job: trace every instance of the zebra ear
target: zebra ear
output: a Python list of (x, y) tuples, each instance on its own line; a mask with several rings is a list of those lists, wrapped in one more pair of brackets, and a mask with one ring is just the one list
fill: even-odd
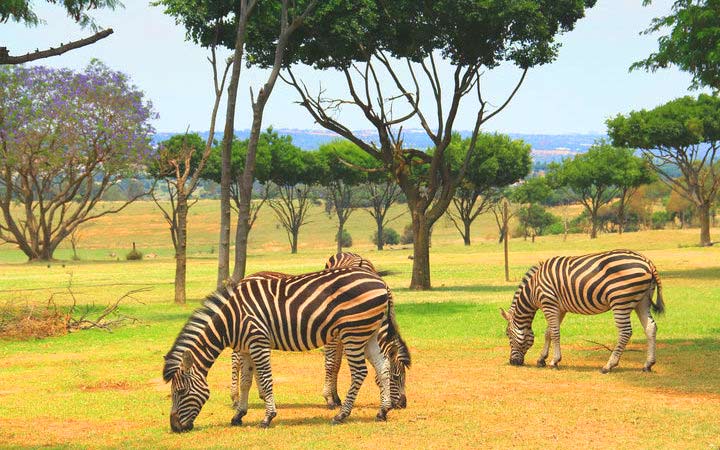
[(188, 371), (192, 368), (194, 361), (192, 354), (190, 350), (185, 350), (182, 356), (181, 365), (180, 367), (182, 371)]
[(502, 316), (506, 321), (510, 322), (512, 318), (512, 316), (507, 312), (505, 312), (503, 308), (500, 308), (500, 311)]

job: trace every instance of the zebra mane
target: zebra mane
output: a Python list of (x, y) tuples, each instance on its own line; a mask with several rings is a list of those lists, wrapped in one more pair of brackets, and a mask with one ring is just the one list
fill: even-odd
[(540, 268), (543, 263), (542, 261), (537, 264), (530, 267), (523, 277), (514, 294), (512, 303), (510, 309), (514, 311), (516, 304), (519, 299), (521, 290), (530, 280)]
[(206, 297), (202, 306), (194, 311), (178, 335), (170, 350), (164, 357), (163, 379), (166, 383), (171, 380), (178, 369), (179, 369), (184, 351), (195, 346), (190, 344), (200, 342), (200, 337), (207, 326), (219, 312), (222, 307), (232, 298), (235, 285), (230, 284), (214, 292)]

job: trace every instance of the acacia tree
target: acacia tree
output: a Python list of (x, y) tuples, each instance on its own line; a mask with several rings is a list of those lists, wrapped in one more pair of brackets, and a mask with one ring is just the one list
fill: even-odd
[[(710, 233), (710, 210), (720, 190), (720, 126), (720, 98), (704, 94), (695, 98), (688, 96), (673, 100), (651, 110), (632, 111), (627, 115), (619, 115), (607, 121), (608, 133), (616, 145), (640, 148), (659, 177), (673, 189), (693, 203), (697, 209), (700, 223), (700, 246), (712, 245)], [(680, 177), (673, 177), (669, 169), (676, 169), (680, 171)]]
[[(469, 162), (463, 179), (458, 187), (452, 200), (454, 207), (447, 210), (447, 214), (458, 231), (461, 235), (466, 246), (470, 245), (470, 228), (472, 223), (481, 213), (486, 212), (499, 197), (496, 191), (518, 181), (528, 175), (531, 168), (530, 145), (520, 140), (512, 140), (508, 135), (482, 133), (477, 137), (476, 150)], [(453, 167), (461, 167), (469, 143), (469, 139), (461, 139), (458, 134), (454, 139), (458, 142), (448, 148), (448, 157), (453, 158)]]
[[(662, 36), (658, 39), (658, 51), (653, 53), (647, 58), (633, 64), (630, 70), (641, 69), (653, 71), (674, 65), (693, 76), (692, 87), (697, 88), (704, 86), (709, 87), (715, 91), (720, 91), (720, 54), (717, 50), (720, 46), (720, 0), (676, 0), (673, 4), (671, 14), (653, 19), (651, 26), (643, 33), (648, 34), (668, 30), (669, 34)], [(652, 0), (643, 0), (644, 5), (650, 4)]]
[(368, 177), (367, 192), (369, 196), (368, 200), (370, 207), (366, 210), (374, 219), (376, 226), (377, 239), (376, 244), (378, 250), (382, 251), (385, 245), (384, 236), (384, 232), (385, 228), (389, 222), (402, 216), (405, 212), (398, 214), (391, 218), (388, 215), (390, 208), (399, 198), (401, 194), (401, 190), (391, 175), (383, 170), (378, 170), (368, 173)]
[(272, 199), (268, 202), (286, 232), (291, 249), (291, 253), (297, 253), (299, 232), (302, 226), (308, 223), (306, 219), (308, 210), (312, 204), (310, 187), (318, 181), (322, 170), (318, 164), (316, 152), (305, 152), (291, 144), (290, 137), (287, 137), (289, 145), (282, 147), (276, 146), (272, 148), (272, 160), (270, 172), (270, 179), (278, 187), (278, 198)]
[(319, 184), (325, 187), (328, 196), (327, 201), (331, 203), (332, 210), (334, 210), (338, 220), (337, 243), (337, 251), (339, 254), (342, 250), (344, 227), (352, 212), (359, 207), (358, 186), (368, 180), (367, 171), (362, 170), (370, 165), (367, 154), (350, 142), (345, 140), (337, 140), (320, 146), (317, 154), (318, 164), (322, 166)]
[(618, 151), (618, 156), (621, 160), (616, 167), (616, 185), (618, 189), (617, 219), (618, 233), (623, 234), (626, 221), (626, 206), (630, 199), (637, 191), (642, 186), (656, 181), (657, 179), (647, 161), (634, 155), (634, 150), (630, 149), (623, 149), (623, 151)]
[[(83, 47), (94, 43), (114, 33), (112, 29), (99, 31), (95, 22), (88, 14), (89, 10), (103, 8), (114, 9), (122, 4), (117, 0), (64, 0), (60, 2), (56, 0), (46, 0), (47, 3), (61, 3), (70, 18), (84, 28), (89, 26), (95, 31), (93, 35), (79, 40), (63, 43), (56, 47), (17, 56), (10, 56), (8, 48), (0, 46), (0, 65), (7, 64), (18, 64), (59, 55), (71, 50)], [(10, 21), (23, 23), (27, 26), (37, 26), (43, 22), (33, 10), (31, 0), (10, 0), (0, 2), (0, 23), (6, 23)]]
[(31, 260), (51, 260), (56, 247), (81, 224), (99, 217), (118, 212), (145, 193), (141, 193), (118, 205), (96, 210), (97, 204), (110, 187), (138, 172), (153, 155), (150, 139), (154, 131), (149, 121), (156, 117), (151, 104), (140, 90), (131, 84), (123, 73), (111, 70), (98, 61), (93, 61), (80, 73), (65, 69), (12, 66), (0, 69), (0, 206), (4, 218), (0, 223), (0, 241), (17, 245)]
[[(535, 225), (542, 222), (542, 216), (545, 211), (539, 204), (547, 200), (552, 192), (550, 185), (545, 177), (531, 177), (511, 191), (510, 198), (515, 202), (523, 206), (517, 213), (524, 231), (524, 240), (529, 234), (529, 229)], [(534, 243), (535, 233), (533, 233), (532, 239)]]
[[(427, 289), (431, 288), (429, 241), (431, 227), (445, 212), (474, 149), (480, 127), (505, 108), (519, 88), (529, 68), (552, 61), (557, 53), (556, 34), (569, 30), (595, 0), (488, 2), (459, 2), (446, 0), (431, 2), (398, 0), (362, 3), (355, 15), (357, 24), (347, 29), (332, 27), (315, 31), (313, 38), (289, 53), (288, 64), (299, 60), (322, 68), (330, 67), (341, 70), (346, 80), (347, 98), (329, 98), (326, 92), (313, 93), (290, 69), (285, 80), (295, 88), (301, 99), (301, 104), (320, 125), (351, 141), (375, 158), (393, 175), (406, 197), (412, 218), (414, 241), (414, 253), (411, 289)], [(444, 155), (450, 143), (459, 109), (467, 95), (475, 96), (478, 103), (470, 143), (458, 176), (454, 175)], [(480, 76), (484, 70), (493, 68), (503, 62), (514, 63), (521, 71), (520, 80), (505, 100), (497, 102), (498, 108), (491, 109), (489, 100), (484, 96)], [(340, 121), (338, 111), (346, 107), (358, 109), (377, 133), (377, 141), (371, 144)], [(404, 146), (402, 128), (407, 123), (419, 123), (434, 147), (432, 154)], [(449, 84), (439, 73), (446, 62), (452, 72)], [(428, 94), (429, 108), (421, 104), (421, 93)], [(415, 166), (427, 166), (422, 176), (416, 176)]]
[[(267, 79), (255, 96), (251, 88), (252, 121), (243, 171), (237, 183), (240, 201), (238, 205), (238, 228), (236, 232), (235, 261), (232, 278), (238, 280), (244, 276), (247, 256), (247, 239), (251, 225), (251, 201), (257, 150), (265, 108), (276, 83), (288, 46), (293, 45), (291, 39), (314, 11), (318, 0), (259, 2), (255, 0), (239, 0), (232, 2), (217, 0), (203, 0), (199, 2), (188, 0), (159, 0), (158, 4), (166, 5), (166, 11), (184, 24), (188, 32), (188, 36), (196, 42), (206, 43), (216, 38), (229, 48), (234, 48), (234, 63), (229, 85), (226, 118), (222, 148), (221, 199), (221, 217), (218, 260), (218, 287), (222, 286), (229, 275), (231, 156), (237, 93), (240, 71), (246, 44), (253, 43), (255, 54), (262, 53), (264, 58), (248, 58), (244, 62), (249, 65), (258, 65), (269, 70)], [(351, 0), (335, 0), (323, 6), (322, 13), (327, 17), (334, 17), (338, 6)], [(219, 20), (225, 25), (218, 34), (210, 24)]]
[[(287, 145), (287, 138), (279, 134), (271, 128), (261, 134), (258, 145), (256, 158), (255, 181), (261, 185), (258, 193), (259, 201), (251, 203), (249, 226), (246, 230), (248, 234), (258, 217), (259, 212), (268, 199), (270, 192), (269, 174), (271, 162), (271, 147)], [(239, 184), (244, 168), (248, 146), (248, 139), (240, 140), (235, 139), (232, 145), (230, 197), (232, 201), (231, 208), (237, 212), (240, 202), (240, 188)], [(217, 147), (216, 151), (212, 153), (202, 177), (218, 183), (221, 181), (222, 171), (221, 148)], [(237, 233), (241, 232), (240, 227), (236, 227), (236, 241), (238, 238)]]

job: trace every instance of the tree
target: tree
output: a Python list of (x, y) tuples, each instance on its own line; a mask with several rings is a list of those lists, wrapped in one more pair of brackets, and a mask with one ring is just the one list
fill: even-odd
[[(269, 175), (272, 155), (271, 147), (292, 145), (285, 136), (281, 136), (270, 127), (266, 132), (262, 133), (259, 140), (256, 158), (255, 181), (261, 184), (261, 189), (259, 193), (260, 201), (251, 203), (250, 216), (247, 228), (236, 227), (236, 241), (242, 238), (238, 233), (245, 232), (250, 232), (258, 216), (260, 210), (267, 200), (270, 193)], [(248, 147), (248, 140), (239, 140), (235, 139), (232, 144), (230, 173), (231, 182), (229, 191), (233, 209), (238, 211), (240, 203), (240, 188), (239, 184), (244, 168)], [(203, 175), (207, 179), (219, 183), (222, 176), (222, 161), (221, 154), (222, 150), (219, 146), (211, 155), (208, 165)], [(235, 258), (240, 255), (236, 251)], [(238, 266), (237, 259), (234, 264)], [(244, 239), (248, 239), (247, 234)]]
[[(235, 265), (232, 278), (237, 281), (244, 276), (247, 254), (247, 238), (250, 227), (252, 191), (257, 150), (265, 107), (273, 90), (284, 61), (287, 48), (293, 45), (291, 38), (304, 24), (309, 15), (315, 10), (317, 0), (263, 2), (259, 3), (255, 0), (238, 0), (228, 7), (229, 2), (213, 0), (204, 0), (199, 3), (189, 0), (159, 0), (158, 4), (166, 5), (166, 12), (185, 24), (188, 36), (196, 42), (205, 43), (218, 38), (226, 47), (234, 49), (234, 63), (229, 85), (226, 118), (222, 147), (221, 218), (217, 284), (220, 288), (229, 275), (230, 191), (231, 146), (234, 134), (234, 120), (240, 71), (246, 45), (253, 45), (255, 55), (245, 59), (244, 63), (270, 69), (266, 81), (255, 95), (251, 88), (251, 103), (253, 118), (248, 141), (245, 165), (237, 185), (239, 189), (238, 226), (235, 250)], [(325, 15), (333, 18), (338, 0), (321, 8)], [(217, 21), (224, 24), (220, 27), (213, 26)], [(258, 58), (258, 53), (265, 57)]]
[[(671, 14), (653, 19), (651, 26), (643, 33), (650, 34), (668, 29), (670, 33), (658, 39), (658, 50), (647, 58), (633, 64), (630, 70), (641, 69), (652, 71), (674, 65), (693, 76), (692, 87), (696, 89), (705, 86), (720, 92), (720, 21), (720, 0), (676, 0), (673, 4)], [(645, 5), (651, 4), (651, 0), (643, 0)]]
[(538, 204), (533, 204), (529, 206), (521, 208), (518, 213), (518, 218), (521, 224), (526, 230), (529, 228), (533, 230), (532, 237), (532, 242), (534, 242), (537, 235), (543, 235), (545, 229), (558, 221), (558, 218), (549, 212), (542, 206)]
[[(89, 26), (97, 33), (86, 38), (61, 44), (57, 47), (41, 51), (37, 50), (33, 53), (17, 56), (10, 56), (7, 47), (0, 47), (0, 65), (9, 64), (18, 64), (59, 55), (71, 50), (83, 47), (94, 43), (114, 33), (112, 29), (97, 31), (97, 26), (92, 18), (87, 14), (88, 10), (103, 8), (114, 9), (122, 4), (117, 0), (63, 0), (62, 4), (70, 17), (83, 28)], [(37, 26), (43, 22), (35, 13), (30, 0), (11, 0), (0, 3), (0, 23), (6, 23), (11, 20), (15, 22), (21, 22), (28, 26)], [(49, 3), (60, 3), (56, 0), (45, 0)]]
[(647, 161), (634, 155), (634, 150), (630, 149), (623, 149), (617, 152), (617, 157), (619, 160), (615, 166), (616, 170), (615, 183), (618, 189), (617, 216), (618, 233), (623, 234), (626, 221), (626, 207), (629, 200), (640, 187), (654, 182), (657, 178), (647, 162)]
[(650, 177), (642, 169), (642, 161), (635, 160), (631, 149), (615, 147), (604, 141), (600, 141), (593, 145), (587, 152), (565, 160), (561, 163), (555, 163), (550, 165), (548, 177), (555, 186), (563, 186), (569, 188), (585, 208), (591, 223), (590, 238), (596, 238), (600, 223), (598, 214), (601, 207), (609, 203), (624, 192), (622, 200), (623, 208), (628, 196), (626, 195)]
[(331, 205), (338, 219), (338, 230), (336, 235), (337, 247), (337, 253), (342, 252), (344, 226), (352, 212), (359, 206), (357, 190), (358, 185), (367, 181), (367, 173), (364, 169), (370, 165), (369, 156), (354, 144), (345, 140), (336, 140), (319, 147), (317, 157), (322, 171), (319, 182), (325, 188), (328, 195), (327, 200)]
[[(517, 213), (525, 209), (525, 220), (521, 220), (524, 232), (524, 237), (526, 240), (532, 225), (529, 224), (539, 222), (540, 218), (533, 217), (533, 213), (544, 212), (543, 208), (538, 209), (534, 207), (539, 203), (543, 202), (551, 195), (552, 190), (545, 177), (534, 177), (528, 179), (511, 191), (510, 196), (514, 202), (526, 206)], [(534, 233), (532, 238), (534, 243)]]
[(140, 171), (154, 153), (149, 141), (154, 132), (149, 120), (156, 118), (151, 103), (144, 98), (143, 92), (131, 84), (126, 75), (108, 68), (98, 61), (93, 61), (80, 73), (65, 69), (12, 66), (0, 69), (0, 206), (4, 219), (0, 224), (0, 240), (17, 245), (32, 260), (51, 260), (56, 247), (81, 224), (102, 216), (119, 212), (137, 197), (102, 210), (96, 210), (97, 204), (110, 187)]
[[(720, 189), (720, 158), (718, 154), (720, 147), (720, 98), (701, 93), (697, 98), (687, 96), (670, 101), (651, 110), (632, 111), (627, 115), (619, 115), (607, 121), (608, 133), (615, 144), (641, 148), (658, 177), (680, 194), (694, 203), (698, 211), (700, 226), (700, 245), (707, 246), (712, 245), (710, 234), (710, 213), (711, 207)], [(678, 169), (681, 176), (675, 177), (671, 175), (668, 169)]]
[[(489, 134), (483, 133), (477, 137), (476, 150), (469, 161), (464, 178), (458, 187), (452, 200), (455, 210), (448, 209), (447, 214), (462, 237), (465, 245), (470, 246), (470, 228), (473, 221), (482, 213), (488, 210), (494, 201), (499, 199), (498, 190), (518, 181), (528, 175), (531, 168), (530, 145), (520, 140), (512, 140), (509, 136), (498, 134)], [(452, 165), (457, 168), (461, 167), (466, 150), (470, 143), (468, 139), (461, 140), (458, 134), (453, 139), (460, 141), (448, 148), (448, 156), (453, 159)]]
[[(320, 125), (351, 141), (382, 163), (386, 170), (393, 175), (406, 197), (412, 218), (414, 237), (413, 271), (410, 286), (413, 290), (431, 288), (429, 243), (431, 226), (446, 212), (475, 146), (480, 127), (505, 108), (519, 88), (529, 68), (552, 61), (557, 53), (556, 34), (569, 30), (595, 0), (488, 2), (466, 2), (446, 1), (424, 2), (396, 0), (381, 2), (359, 2), (352, 8), (356, 20), (347, 27), (308, 28), (313, 38), (288, 52), (288, 64), (299, 61), (318, 67), (340, 69), (345, 77), (347, 92), (345, 97), (331, 98), (322, 90), (315, 94), (289, 69), (285, 78), (297, 91), (302, 105)], [(458, 176), (454, 176), (445, 155), (455, 128), (455, 120), (463, 100), (472, 93), (478, 103), (470, 142)], [(518, 84), (494, 110), (482, 91), (480, 77), (483, 71), (497, 66), (503, 62), (515, 64), (521, 71)], [(340, 121), (338, 112), (346, 108), (357, 108), (377, 133), (376, 140), (372, 145)], [(406, 147), (403, 142), (402, 128), (409, 123), (419, 123), (432, 143), (432, 153)], [(446, 64), (452, 73), (449, 84), (439, 72)], [(421, 93), (427, 94), (430, 107), (421, 106)], [(426, 166), (420, 175), (415, 169), (419, 166)], [(269, 36), (259, 42), (270, 42)]]
[(389, 222), (402, 216), (406, 212), (403, 212), (391, 218), (387, 216), (391, 206), (397, 201), (401, 194), (401, 190), (391, 175), (383, 170), (368, 173), (368, 181), (367, 186), (368, 200), (370, 207), (366, 210), (374, 219), (376, 226), (377, 239), (375, 243), (379, 252), (384, 249), (386, 233), (385, 228)]
[(310, 196), (310, 187), (318, 181), (322, 172), (316, 153), (312, 152), (304, 152), (292, 144), (283, 148), (273, 147), (272, 152), (272, 160), (270, 174), (270, 180), (278, 186), (278, 198), (270, 200), (269, 204), (275, 213), (286, 232), (291, 249), (291, 253), (297, 253), (300, 228), (307, 223), (306, 218), (308, 210), (312, 203)]

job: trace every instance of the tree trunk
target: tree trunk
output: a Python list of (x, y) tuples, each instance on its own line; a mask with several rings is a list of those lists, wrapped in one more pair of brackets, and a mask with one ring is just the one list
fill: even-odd
[(413, 239), (413, 263), (411, 284), (409, 289), (418, 290), (427, 290), (431, 289), (429, 245), (430, 241), (430, 228), (427, 223), (425, 215), (416, 211), (412, 211)]
[(228, 86), (228, 95), (222, 149), (220, 231), (219, 242), (217, 288), (221, 289), (229, 276), (230, 238), (231, 220), (230, 192), (231, 176), (231, 151), (234, 134), (234, 122), (238, 87), (244, 49), (245, 33), (249, 14), (247, 2), (242, 2), (241, 10), (239, 16), (230, 82)]
[(470, 234), (470, 230), (471, 222), (468, 220), (463, 220), (464, 226), (464, 231), (463, 236), (464, 244), (465, 246), (469, 246), (471, 245)]
[(619, 235), (622, 235), (624, 230), (625, 218), (625, 207), (624, 202), (621, 198), (621, 200), (618, 207), (618, 231)]
[(712, 244), (710, 233), (710, 204), (706, 203), (698, 206), (699, 217), (700, 227), (701, 232), (700, 235), (700, 246), (711, 246)]
[[(250, 228), (249, 221), (249, 201), (246, 205), (240, 202), (239, 206), (238, 221), (236, 229), (235, 248), (235, 258), (232, 279), (238, 281), (244, 277), (246, 271), (247, 261), (247, 252)], [(247, 212), (242, 212), (247, 208)]]
[(341, 253), (342, 251), (343, 245), (342, 239), (343, 241), (344, 222), (343, 221), (339, 221), (337, 237), (337, 253)]
[(381, 252), (384, 248), (383, 223), (382, 218), (378, 220), (376, 220), (377, 230), (377, 249)]
[(291, 240), (291, 254), (297, 254), (298, 246), (298, 240), (299, 230), (293, 230), (291, 234), (292, 239)]
[(597, 238), (597, 212), (592, 212), (591, 215), (591, 225), (590, 238), (593, 239)]
[(177, 245), (175, 255), (176, 262), (175, 275), (175, 304), (186, 304), (186, 288), (187, 248), (187, 224), (188, 208), (187, 199), (182, 195), (178, 195), (177, 212), (177, 228), (176, 232), (177, 240)]
[(509, 282), (509, 247), (508, 249), (509, 235), (508, 225), (509, 223), (509, 209), (507, 200), (505, 200), (503, 206), (502, 218), (503, 224), (504, 250), (504, 260), (505, 280)]

